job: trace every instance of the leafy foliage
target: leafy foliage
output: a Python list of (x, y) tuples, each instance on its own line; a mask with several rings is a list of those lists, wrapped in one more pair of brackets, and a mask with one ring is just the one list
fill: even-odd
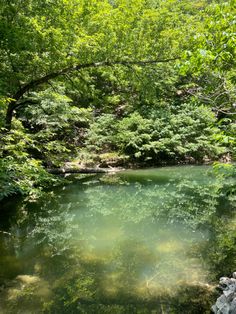
[(204, 158), (213, 158), (225, 152), (225, 148), (218, 140), (220, 135), (223, 142), (224, 137), (218, 128), (214, 125), (216, 120), (213, 114), (207, 107), (196, 104), (187, 104), (185, 103), (179, 106), (165, 106), (165, 109), (151, 109), (143, 117), (140, 113), (135, 112), (126, 117), (117, 121), (115, 117), (109, 114), (101, 116), (98, 120), (93, 123), (88, 134), (87, 148), (97, 151), (103, 151), (109, 148), (112, 150), (118, 149), (121, 154), (125, 154), (134, 160), (144, 161), (152, 163), (171, 160), (182, 161), (192, 157), (197, 161), (203, 161)]
[[(231, 159), (235, 152), (235, 75), (234, 70), (235, 56), (234, 5), (233, 1), (208, 1), (204, 0), (164, 1), (140, 0), (131, 2), (124, 0), (106, 1), (96, 0), (90, 1), (58, 0), (55, 6), (50, 1), (14, 0), (1, 3), (0, 8), (0, 55), (2, 60), (0, 78), (0, 125), (3, 139), (2, 156), (5, 160), (2, 164), (2, 173), (10, 173), (5, 170), (13, 154), (15, 167), (20, 169), (22, 164), (35, 160), (35, 167), (59, 167), (65, 162), (73, 158), (82, 163), (85, 158), (93, 163), (106, 164), (104, 156), (118, 156), (112, 159), (148, 164), (182, 163), (192, 161), (216, 160), (226, 153)], [(8, 135), (6, 129), (12, 129)]]
[[(147, 309), (144, 303), (148, 298), (157, 310), (157, 298), (144, 291), (143, 285), (148, 289), (148, 281), (135, 290), (140, 274), (153, 259), (146, 244), (131, 239), (121, 244), (104, 259), (89, 253), (94, 249), (80, 231), (88, 226), (78, 225), (71, 202), (67, 203), (65, 186), (61, 192), (63, 199), (51, 197), (41, 201), (41, 211), (34, 211), (33, 201), (41, 197), (45, 190), (62, 181), (48, 173), (48, 168), (60, 167), (70, 160), (76, 164), (93, 166), (122, 165), (150, 165), (210, 162), (216, 160), (232, 161), (236, 154), (236, 88), (235, 62), (236, 58), (235, 25), (235, 0), (70, 0), (12, 0), (0, 2), (0, 202), (15, 194), (28, 195), (27, 201), (19, 213), (20, 217), (11, 233), (0, 231), (0, 237), (12, 237), (0, 243), (5, 253), (6, 247), (15, 253), (13, 266), (14, 274), (19, 272), (19, 265), (15, 264), (20, 252), (24, 251), (24, 268), (36, 274), (30, 284), (21, 284), (19, 289), (6, 288), (13, 293), (6, 307), (11, 312), (36, 310), (46, 313), (78, 313), (105, 313), (150, 312), (152, 307)], [(150, 219), (148, 229), (154, 220), (165, 221), (167, 226), (179, 221), (195, 233), (209, 231), (209, 243), (191, 249), (194, 258), (204, 256), (213, 278), (236, 269), (235, 240), (235, 167), (215, 164), (209, 179), (202, 185), (192, 178), (173, 178), (155, 183), (156, 178), (150, 173), (144, 181), (134, 175), (133, 181), (123, 177), (104, 176), (98, 185), (98, 180), (85, 181), (69, 198), (80, 193), (79, 206), (86, 200), (91, 208), (90, 226), (96, 231), (97, 218), (108, 217), (118, 210), (123, 220), (134, 225)], [(207, 287), (180, 286), (180, 291), (174, 299), (174, 313), (193, 313), (206, 312), (213, 294)], [(20, 249), (33, 240), (39, 256), (31, 258), (28, 248)], [(79, 248), (85, 243), (87, 252), (84, 256)], [(2, 265), (9, 264), (10, 258), (5, 255)], [(162, 265), (173, 263), (172, 259), (163, 260)], [(128, 254), (123, 254), (125, 247), (130, 247)], [(170, 299), (160, 298), (166, 305)], [(82, 240), (78, 246), (78, 232)], [(112, 304), (118, 298), (121, 304)], [(109, 276), (105, 279), (104, 274), (108, 270)], [(181, 261), (175, 261), (180, 269)], [(106, 202), (114, 206), (103, 206)], [(161, 302), (160, 312), (164, 311)], [(159, 271), (158, 264), (154, 270)]]
[(1, 137), (0, 160), (0, 200), (13, 194), (21, 193), (22, 194), (29, 194), (33, 198), (40, 195), (41, 190), (49, 185), (57, 182), (57, 179), (50, 175), (42, 166), (42, 161), (32, 158), (27, 151), (29, 147), (33, 146), (33, 141), (29, 135), (25, 134), (24, 130), (20, 122), (16, 121), (16, 130), (13, 129), (10, 133), (5, 134)]

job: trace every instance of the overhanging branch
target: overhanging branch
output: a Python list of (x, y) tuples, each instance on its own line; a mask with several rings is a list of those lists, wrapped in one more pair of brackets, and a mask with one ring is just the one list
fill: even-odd
[(20, 106), (19, 101), (25, 94), (34, 88), (39, 86), (42, 84), (47, 83), (51, 80), (56, 78), (62, 75), (68, 74), (72, 72), (79, 71), (83, 69), (90, 68), (107, 67), (111, 67), (117, 65), (125, 66), (129, 67), (135, 65), (140, 66), (144, 66), (151, 65), (159, 63), (165, 63), (173, 61), (181, 58), (176, 57), (175, 58), (161, 59), (154, 60), (134, 61), (127, 61), (123, 60), (110, 62), (112, 61), (95, 62), (84, 64), (80, 64), (65, 68), (61, 70), (47, 74), (26, 84), (19, 88), (19, 90), (11, 97), (12, 99), (8, 106), (5, 121), (5, 128), (8, 133), (11, 128), (11, 124), (14, 110)]
[(65, 68), (56, 72), (53, 72), (46, 75), (40, 78), (33, 80), (30, 82), (26, 84), (18, 90), (12, 98), (14, 99), (15, 104), (14, 106), (13, 104), (14, 110), (17, 106), (16, 102), (27, 92), (36, 87), (60, 76), (66, 74), (88, 68), (109, 67), (116, 66), (114, 65), (131, 66), (136, 65), (140, 66), (144, 66), (151, 65), (159, 63), (165, 63), (173, 61), (174, 61), (180, 58), (176, 57), (174, 58), (164, 59), (137, 61), (117, 61), (109, 62), (111, 61), (95, 62), (85, 64), (81, 64)]

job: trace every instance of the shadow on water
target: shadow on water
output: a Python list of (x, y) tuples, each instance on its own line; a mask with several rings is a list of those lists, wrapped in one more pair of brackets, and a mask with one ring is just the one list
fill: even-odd
[[(0, 243), (0, 275), (2, 290), (0, 294), (0, 313), (13, 313), (209, 313), (216, 296), (214, 281), (219, 272), (223, 275), (230, 253), (232, 265), (227, 268), (236, 266), (234, 260), (236, 255), (233, 249), (236, 237), (236, 232), (229, 232), (229, 226), (232, 221), (233, 214), (229, 223), (226, 213), (220, 213), (219, 207), (224, 197), (221, 192), (223, 184), (207, 173), (207, 167), (168, 167), (170, 168), (129, 171), (115, 175), (95, 176), (84, 177), (66, 186), (59, 188), (37, 203), (19, 204), (14, 203), (15, 215), (11, 220), (1, 221), (2, 227), (9, 234), (1, 234)], [(225, 258), (219, 258), (221, 253), (225, 254)], [(227, 204), (231, 206), (230, 199)]]

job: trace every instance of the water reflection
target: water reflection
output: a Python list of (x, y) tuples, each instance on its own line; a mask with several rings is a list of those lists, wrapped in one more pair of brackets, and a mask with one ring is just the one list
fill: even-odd
[[(216, 212), (218, 186), (213, 179), (206, 174), (206, 168), (194, 167), (183, 168), (170, 168), (128, 172), (113, 176), (100, 176), (76, 181), (72, 184), (57, 190), (55, 197), (49, 197), (36, 204), (32, 204), (25, 208), (23, 217), (21, 208), (14, 224), (12, 221), (9, 231), (13, 236), (4, 236), (1, 242), (1, 276), (3, 291), (0, 295), (0, 313), (23, 313), (151, 313), (162, 313), (166, 311), (172, 313), (207, 313), (214, 295), (213, 289), (209, 284), (209, 268), (206, 262), (206, 251), (210, 236), (206, 224)], [(195, 181), (189, 179), (195, 170)]]

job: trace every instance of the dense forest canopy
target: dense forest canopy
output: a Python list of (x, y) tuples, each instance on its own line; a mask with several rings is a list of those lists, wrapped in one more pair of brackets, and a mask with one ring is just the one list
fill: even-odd
[[(180, 313), (208, 313), (218, 294), (214, 289), (218, 278), (236, 271), (236, 223), (235, 214), (236, 202), (235, 169), (236, 142), (236, 0), (0, 0), (0, 254), (0, 312), (7, 313), (91, 313), (147, 313), (153, 311)], [(54, 174), (81, 172), (108, 172), (108, 174), (60, 176)], [(185, 164), (203, 165), (184, 167), (154, 167)], [(115, 173), (111, 172), (124, 168), (128, 170)]]
[(0, 125), (1, 129), (0, 146), (0, 199), (19, 192), (33, 194), (56, 181), (45, 169), (63, 165), (67, 161), (75, 160), (80, 164), (132, 164), (155, 165), (167, 163), (203, 162), (207, 160), (218, 160), (225, 156), (232, 159), (235, 155), (236, 130), (235, 117), (236, 98), (235, 87), (236, 78), (235, 67), (236, 36), (235, 29), (236, 1), (182, 0), (116, 0), (112, 1), (94, 0), (10, 0), (0, 0), (0, 55), (1, 59), (0, 84)]

